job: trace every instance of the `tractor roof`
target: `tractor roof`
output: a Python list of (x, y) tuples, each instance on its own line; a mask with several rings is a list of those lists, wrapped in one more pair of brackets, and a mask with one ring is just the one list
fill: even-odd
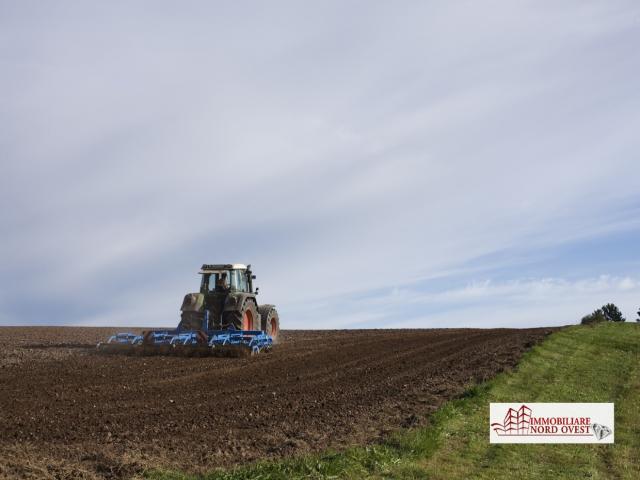
[(244, 264), (203, 264), (200, 273), (205, 273), (218, 271), (225, 270), (245, 270), (249, 267)]

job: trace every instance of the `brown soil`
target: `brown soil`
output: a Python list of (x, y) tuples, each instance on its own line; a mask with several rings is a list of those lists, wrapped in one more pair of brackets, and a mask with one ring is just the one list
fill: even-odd
[(95, 344), (115, 329), (79, 328), (22, 328), (0, 327), (0, 477), (55, 478), (128, 478), (152, 466), (200, 472), (221, 466), (376, 441), (392, 431), (421, 424), (443, 401), (462, 394), (466, 388), (514, 365), (526, 349), (550, 333), (551, 329), (510, 330), (439, 329), (431, 330), (282, 331), (282, 342), (270, 353), (251, 358), (201, 358), (110, 356), (95, 354)]

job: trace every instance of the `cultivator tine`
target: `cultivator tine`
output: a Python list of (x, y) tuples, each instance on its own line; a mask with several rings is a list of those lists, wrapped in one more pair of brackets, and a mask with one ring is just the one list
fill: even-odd
[(215, 356), (224, 357), (237, 358), (248, 357), (252, 355), (252, 350), (248, 347), (244, 345), (224, 345), (217, 347), (213, 348), (212, 351)]
[(200, 357), (210, 355), (210, 350), (207, 344), (203, 345), (177, 345), (173, 346), (172, 354), (177, 356), (192, 357)]

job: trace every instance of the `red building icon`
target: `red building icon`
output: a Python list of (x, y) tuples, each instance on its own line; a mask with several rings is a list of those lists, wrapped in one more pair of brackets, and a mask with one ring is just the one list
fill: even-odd
[(492, 423), (491, 426), (493, 428), (497, 435), (525, 435), (529, 433), (530, 422), (531, 418), (531, 409), (524, 404), (518, 409), (509, 408), (505, 416), (502, 424), (498, 423)]

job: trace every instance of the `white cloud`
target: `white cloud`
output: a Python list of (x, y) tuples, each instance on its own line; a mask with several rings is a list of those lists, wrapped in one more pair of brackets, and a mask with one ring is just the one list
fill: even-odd
[[(370, 297), (356, 298), (338, 298), (310, 305), (297, 305), (289, 314), (297, 319), (296, 328), (312, 328), (314, 318), (328, 318), (333, 328), (350, 328), (354, 321), (379, 328), (493, 327), (528, 327), (575, 324), (585, 315), (605, 304), (612, 302), (619, 306), (629, 321), (634, 321), (640, 298), (640, 280), (636, 278), (602, 275), (598, 277), (571, 280), (560, 278), (538, 278), (503, 281), (476, 281), (463, 286), (435, 292), (426, 292), (421, 288), (394, 288), (386, 294), (378, 292)], [(337, 318), (331, 318), (332, 301), (339, 305), (341, 313)], [(369, 312), (376, 312), (376, 316), (362, 316)]]

